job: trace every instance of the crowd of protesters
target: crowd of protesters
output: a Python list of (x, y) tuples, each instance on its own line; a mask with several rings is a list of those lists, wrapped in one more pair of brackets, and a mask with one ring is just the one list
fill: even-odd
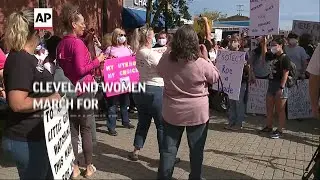
[[(315, 48), (309, 35), (304, 35), (299, 38), (296, 34), (290, 33), (286, 38), (272, 38), (268, 36), (255, 37), (259, 42), (258, 48), (250, 49), (250, 41), (249, 36), (236, 34), (228, 37), (221, 42), (216, 42), (211, 36), (211, 32), (207, 18), (201, 17), (205, 23), (205, 36), (198, 35), (192, 26), (184, 25), (177, 30), (173, 36), (162, 31), (156, 35), (152, 28), (146, 27), (139, 27), (128, 37), (125, 30), (117, 28), (110, 34), (105, 34), (100, 42), (94, 29), (87, 30), (85, 20), (76, 6), (68, 4), (62, 10), (61, 19), (65, 29), (64, 37), (60, 37), (49, 33), (44, 35), (39, 31), (34, 29), (34, 16), (33, 11), (27, 10), (12, 13), (7, 20), (5, 35), (1, 37), (0, 58), (0, 99), (0, 104), (7, 104), (8, 112), (2, 141), (3, 149), (11, 155), (16, 163), (20, 179), (53, 179), (48, 158), (44, 134), (44, 128), (41, 116), (42, 110), (33, 108), (33, 101), (41, 99), (45, 100), (61, 99), (61, 93), (41, 93), (33, 92), (32, 83), (37, 82), (67, 81), (74, 85), (79, 82), (83, 83), (100, 82), (104, 79), (102, 71), (103, 62), (110, 59), (131, 56), (136, 56), (136, 63), (140, 76), (140, 81), (146, 83), (146, 92), (142, 92), (133, 94), (127, 93), (106, 98), (104, 93), (103, 99), (106, 116), (106, 126), (110, 135), (117, 136), (116, 127), (118, 104), (123, 127), (130, 129), (136, 128), (130, 123), (129, 113), (137, 110), (138, 116), (138, 122), (133, 143), (133, 150), (127, 155), (130, 160), (135, 161), (139, 159), (139, 152), (143, 147), (152, 121), (156, 124), (158, 146), (160, 157), (158, 179), (171, 179), (175, 164), (180, 160), (176, 157), (184, 130), (186, 130), (190, 154), (190, 179), (201, 179), (202, 171), (203, 153), (207, 136), (209, 119), (209, 100), (211, 85), (217, 83), (220, 77), (219, 71), (216, 67), (218, 50), (239, 51), (247, 52), (241, 83), (239, 100), (230, 100), (228, 106), (228, 123), (225, 128), (229, 130), (241, 130), (246, 116), (246, 107), (248, 84), (255, 83), (255, 79), (269, 79), (269, 86), (266, 99), (267, 115), (266, 125), (260, 132), (270, 133), (271, 138), (281, 138), (285, 127), (286, 115), (285, 109), (288, 96), (287, 80), (292, 67), (291, 63), (295, 64), (298, 73), (297, 78), (302, 79), (310, 77), (310, 92), (312, 108), (315, 117), (319, 117), (319, 85), (320, 81), (319, 46)], [(86, 166), (85, 177), (89, 177), (93, 175), (96, 169), (92, 162), (93, 150), (96, 146), (96, 126), (94, 111), (81, 108), (74, 110), (70, 110), (70, 120), (72, 144), (75, 157), (72, 178), (78, 177), (81, 173), (78, 162), (80, 152), (83, 152)], [(96, 95), (89, 92), (78, 92), (67, 96), (75, 99), (92, 98)], [(274, 112), (278, 113), (279, 127), (273, 130), (273, 122)], [(166, 53), (161, 54), (151, 49), (161, 47), (167, 47)]]

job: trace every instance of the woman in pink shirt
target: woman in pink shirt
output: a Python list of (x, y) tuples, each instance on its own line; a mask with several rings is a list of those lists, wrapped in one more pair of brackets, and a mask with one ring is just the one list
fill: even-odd
[[(74, 84), (79, 83), (83, 84), (88, 83), (93, 83), (94, 79), (92, 73), (94, 69), (99, 67), (101, 62), (105, 60), (105, 55), (101, 54), (93, 60), (92, 60), (89, 52), (83, 41), (79, 37), (83, 35), (86, 26), (83, 17), (78, 10), (78, 7), (75, 7), (69, 4), (64, 6), (62, 13), (63, 23), (66, 29), (67, 33), (57, 47), (57, 61), (59, 65), (63, 70), (66, 77)], [(86, 171), (85, 176), (88, 177), (92, 175), (97, 170), (92, 164), (92, 153), (93, 149), (92, 142), (91, 126), (92, 124), (90, 116), (94, 115), (92, 109), (86, 109), (82, 106), (78, 109), (76, 109), (77, 105), (74, 105), (74, 109), (70, 113), (70, 121), (72, 141), (73, 150), (75, 155), (74, 168), (72, 177), (75, 178), (79, 176), (81, 172), (77, 163), (78, 161), (78, 150), (79, 128), (81, 133), (83, 150), (86, 166)], [(78, 92), (78, 99), (93, 98), (93, 94), (89, 92)]]
[(208, 84), (213, 84), (217, 82), (219, 78), (219, 73), (216, 67), (210, 61), (208, 57), (208, 53), (204, 45), (199, 46), (199, 41), (197, 35), (192, 26), (186, 25), (178, 29), (172, 40), (171, 47), (171, 51), (165, 53), (157, 66), (158, 73), (164, 79), (164, 88), (162, 113), (164, 122), (164, 126), (163, 149), (160, 153), (160, 162), (158, 172), (158, 179), (171, 179), (174, 168), (175, 160), (184, 130), (186, 128), (188, 141), (190, 152), (190, 160), (191, 172), (188, 179), (201, 179), (203, 156), (203, 152), (207, 135), (209, 117)]
[[(107, 103), (108, 112), (107, 125), (108, 130), (110, 135), (114, 136), (118, 135), (115, 129), (116, 128), (117, 108), (117, 101), (119, 101), (120, 107), (120, 111), (122, 120), (122, 124), (124, 127), (130, 129), (135, 127), (130, 123), (128, 111), (129, 101), (129, 93), (119, 95), (110, 97), (106, 99)], [(112, 46), (108, 47), (105, 52), (106, 56), (110, 58), (116, 58), (130, 56), (134, 54), (127, 44), (127, 42), (126, 33), (121, 29), (117, 28), (113, 31), (112, 36)]]

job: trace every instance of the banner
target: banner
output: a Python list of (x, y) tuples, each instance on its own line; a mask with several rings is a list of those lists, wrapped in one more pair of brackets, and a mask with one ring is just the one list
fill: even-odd
[(135, 56), (128, 56), (126, 57), (107, 59), (104, 63), (104, 71), (103, 69), (104, 77), (104, 81), (108, 87), (106, 92), (106, 96), (109, 97), (121, 94), (127, 93), (129, 89), (124, 87), (128, 87), (132, 89), (131, 87), (134, 83), (138, 83), (139, 81), (139, 73), (136, 67), (136, 61)]
[(266, 96), (268, 88), (268, 83), (270, 82), (266, 79), (256, 79), (255, 83), (253, 84), (249, 84), (248, 93), (247, 109), (247, 113), (256, 114), (263, 114), (263, 115), (267, 113), (266, 108)]
[(319, 43), (320, 41), (320, 22), (307, 21), (293, 20), (292, 31), (296, 34), (300, 36), (305, 33), (307, 33), (313, 36), (316, 43)]
[[(46, 144), (49, 159), (54, 179), (61, 179), (65, 180), (70, 179), (73, 169), (73, 162), (75, 158), (71, 141), (71, 135), (69, 119), (68, 108), (65, 106), (57, 109), (50, 108), (44, 111), (44, 128)], [(61, 101), (66, 100), (65, 95)]]
[(221, 41), (222, 41), (222, 37), (223, 31), (222, 29), (215, 29), (214, 37), (216, 42)]
[(256, 0), (252, 1), (252, 0), (250, 2), (250, 19), (249, 36), (273, 35), (279, 34), (279, 13), (280, 9), (279, 4), (279, 0)]
[(288, 115), (288, 119), (296, 119), (311, 118), (313, 117), (312, 112), (310, 100), (309, 91), (309, 80), (303, 80), (305, 81), (298, 80), (297, 84), (298, 85), (291, 88), (289, 88), (289, 94), (287, 104)]
[[(246, 52), (236, 51), (218, 50), (216, 61), (216, 67), (218, 68), (220, 72), (221, 78), (224, 88), (224, 92), (228, 94), (229, 98), (233, 100), (239, 100), (239, 96), (240, 92), (242, 77), (244, 64), (245, 62), (245, 58)], [(218, 85), (216, 82), (213, 86), (213, 89), (217, 90), (218, 89)]]

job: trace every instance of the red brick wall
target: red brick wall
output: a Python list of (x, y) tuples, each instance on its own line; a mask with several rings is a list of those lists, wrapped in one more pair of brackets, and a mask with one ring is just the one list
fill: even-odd
[[(103, 0), (47, 0), (47, 7), (53, 7), (53, 25), (55, 34), (61, 35), (64, 30), (63, 29), (62, 23), (59, 17), (62, 8), (64, 3), (69, 2), (79, 6), (80, 10), (84, 17), (88, 28), (92, 28), (96, 29), (100, 33), (102, 33), (102, 16)], [(22, 9), (24, 7), (38, 7), (38, 0), (0, 0), (0, 34), (2, 34), (4, 29), (4, 25), (5, 17), (7, 17), (14, 11)], [(123, 0), (108, 0), (107, 9), (108, 16), (108, 20), (107, 27), (109, 33), (116, 27), (121, 27), (122, 23), (122, 19), (121, 17)]]

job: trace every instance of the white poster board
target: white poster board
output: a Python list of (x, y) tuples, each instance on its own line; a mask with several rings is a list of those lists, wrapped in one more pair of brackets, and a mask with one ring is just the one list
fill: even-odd
[[(54, 179), (70, 179), (72, 172), (72, 165), (75, 158), (74, 155), (73, 148), (71, 142), (71, 135), (69, 118), (68, 109), (67, 107), (63, 107), (56, 109), (50, 108), (44, 111), (44, 127), (46, 143), (47, 150)], [(65, 98), (62, 99), (66, 100)]]
[[(229, 98), (230, 99), (235, 100), (239, 100), (239, 97), (241, 85), (243, 70), (244, 65), (245, 61), (245, 57), (246, 53), (245, 52), (235, 51), (222, 50), (218, 50), (216, 61), (216, 67), (218, 68), (220, 72), (221, 78), (224, 88), (224, 92), (228, 94)], [(216, 82), (213, 86), (213, 89), (218, 90), (218, 85)]]
[(167, 51), (167, 47), (160, 47), (158, 48), (152, 48), (152, 50), (161, 54), (162, 54)]
[(247, 111), (247, 113), (256, 114), (263, 114), (263, 115), (267, 113), (266, 110), (266, 96), (268, 88), (268, 83), (270, 82), (266, 79), (256, 79), (255, 83), (251, 84), (249, 84), (248, 91)]
[(303, 80), (305, 81), (298, 80), (297, 84), (298, 85), (293, 87), (289, 88), (289, 94), (287, 103), (288, 103), (287, 107), (288, 113), (288, 119), (296, 119), (311, 118), (313, 117), (312, 112), (310, 100), (309, 91), (309, 80)]
[(293, 20), (293, 22), (292, 31), (296, 34), (300, 36), (305, 33), (307, 33), (313, 36), (315, 42), (320, 42), (320, 22), (307, 21)]
[(214, 37), (216, 42), (218, 41), (222, 41), (222, 36), (223, 30), (221, 29), (215, 29)]
[(279, 13), (280, 9), (279, 2), (281, 0), (251, 0), (250, 3), (250, 17), (249, 36), (273, 35), (279, 34)]
[(249, 31), (249, 27), (239, 27), (239, 34), (246, 33), (247, 35)]

